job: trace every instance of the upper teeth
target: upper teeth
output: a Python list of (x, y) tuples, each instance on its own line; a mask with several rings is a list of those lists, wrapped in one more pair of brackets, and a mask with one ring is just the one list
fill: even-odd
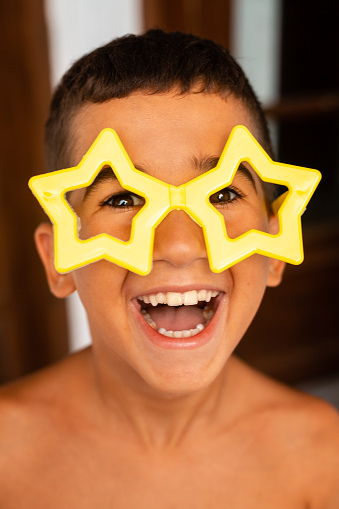
[(198, 291), (194, 290), (182, 293), (176, 292), (161, 292), (154, 294), (140, 296), (137, 298), (147, 304), (152, 304), (152, 306), (156, 306), (159, 304), (166, 304), (169, 306), (192, 305), (196, 305), (200, 301), (204, 301), (209, 302), (212, 297), (216, 297), (219, 293), (218, 291), (207, 290), (203, 289)]

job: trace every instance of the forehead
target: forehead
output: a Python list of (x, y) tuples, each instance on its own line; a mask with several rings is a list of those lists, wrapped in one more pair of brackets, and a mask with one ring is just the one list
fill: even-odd
[(231, 96), (225, 99), (215, 94), (192, 93), (182, 96), (171, 93), (150, 95), (135, 93), (125, 98), (113, 99), (100, 104), (88, 103), (80, 108), (73, 118), (70, 126), (71, 152), (71, 166), (77, 165), (103, 128), (109, 127), (116, 131), (134, 164), (138, 164), (145, 167), (156, 165), (158, 169), (170, 167), (174, 169), (188, 158), (219, 156), (234, 126), (239, 124), (244, 125), (258, 138), (258, 133), (253, 119), (241, 101)]

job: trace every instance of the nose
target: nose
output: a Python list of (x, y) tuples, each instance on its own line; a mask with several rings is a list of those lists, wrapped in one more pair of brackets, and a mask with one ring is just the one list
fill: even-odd
[(181, 210), (175, 210), (170, 212), (158, 226), (155, 231), (153, 258), (154, 261), (165, 261), (176, 267), (184, 267), (199, 259), (207, 259), (207, 253), (202, 228), (185, 212)]

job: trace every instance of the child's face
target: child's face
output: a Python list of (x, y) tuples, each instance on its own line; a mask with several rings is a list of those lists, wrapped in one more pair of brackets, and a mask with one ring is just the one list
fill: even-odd
[[(205, 387), (215, 379), (244, 333), (256, 313), (267, 284), (274, 285), (279, 283), (281, 263), (259, 255), (254, 255), (218, 275), (210, 270), (201, 228), (184, 211), (172, 211), (156, 229), (152, 272), (146, 276), (141, 276), (106, 261), (98, 261), (59, 278), (72, 278), (87, 311), (97, 359), (124, 368), (124, 375), (140, 385), (140, 378), (153, 388), (166, 393), (186, 393)], [(250, 115), (239, 100), (230, 97), (226, 101), (215, 95), (207, 94), (191, 94), (182, 97), (167, 93), (160, 95), (135, 94), (123, 99), (114, 99), (102, 104), (88, 104), (81, 109), (72, 121), (73, 147), (71, 164), (76, 166), (102, 129), (109, 127), (117, 132), (134, 165), (153, 176), (176, 186), (183, 184), (216, 165), (215, 158), (219, 157), (233, 127), (239, 124), (245, 125), (258, 139), (258, 131)], [(111, 196), (122, 192), (119, 182), (113, 179), (104, 179), (85, 196), (85, 190), (74, 191), (69, 201), (81, 219), (80, 238), (87, 238), (103, 232), (124, 240), (129, 238), (131, 217), (139, 210), (142, 202), (133, 196)], [(234, 188), (213, 198), (219, 210), (224, 215), (229, 236), (233, 238), (253, 228), (266, 232), (275, 227), (267, 216), (261, 184), (255, 172), (245, 163), (249, 174), (238, 172), (233, 183)], [(182, 294), (189, 292), (188, 297), (205, 297), (203, 289), (218, 295), (208, 305), (202, 300), (199, 305), (177, 307), (149, 304), (138, 297), (149, 296), (156, 302), (156, 294), (171, 292)], [(193, 335), (177, 331), (178, 339), (161, 334), (156, 330), (191, 331), (199, 324), (206, 326), (201, 332)]]

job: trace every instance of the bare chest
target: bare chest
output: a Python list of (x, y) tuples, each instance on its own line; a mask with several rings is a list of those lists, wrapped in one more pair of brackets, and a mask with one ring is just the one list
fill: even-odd
[(254, 508), (301, 509), (305, 507), (298, 482), (286, 465), (278, 465), (273, 457), (255, 458), (250, 455), (246, 458), (239, 451), (219, 450), (215, 448), (201, 447), (194, 450), (183, 450), (175, 454), (171, 453), (154, 455), (142, 454), (120, 444), (115, 446), (98, 444), (79, 448), (75, 441), (45, 450), (37, 448), (35, 455), (21, 464), (11, 465), (5, 475), (7, 482), (1, 482), (0, 507), (8, 509), (26, 509), (39, 506), (58, 509), (65, 507), (84, 509), (96, 507), (103, 509), (113, 508), (126, 509), (149, 509), (155, 507), (166, 509), (182, 508), (193, 509)]

